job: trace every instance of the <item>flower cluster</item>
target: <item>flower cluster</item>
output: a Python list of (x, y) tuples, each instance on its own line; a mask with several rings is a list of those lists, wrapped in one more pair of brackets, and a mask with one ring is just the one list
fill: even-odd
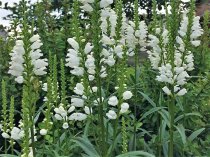
[(39, 76), (47, 74), (46, 70), (45, 72), (47, 65), (48, 67), (47, 59), (41, 59), (40, 57), (44, 56), (43, 55), (41, 52), (40, 48), (43, 44), (40, 39), (40, 36), (38, 35), (33, 35), (30, 39), (31, 44), (30, 48), (31, 48), (30, 56), (31, 58), (31, 62), (33, 66), (33, 71), (35, 75)]
[(75, 88), (74, 89), (74, 93), (78, 95), (76, 95), (72, 96), (71, 100), (71, 104), (70, 104), (66, 107), (65, 108), (63, 104), (58, 105), (60, 106), (59, 107), (54, 109), (55, 114), (54, 116), (56, 120), (64, 122), (63, 123), (63, 128), (66, 129), (69, 127), (68, 123), (69, 119), (71, 121), (81, 121), (85, 120), (90, 113), (92, 113), (92, 109), (87, 106), (85, 106), (85, 101), (86, 97), (84, 94), (84, 88), (82, 83), (77, 83)]
[(24, 136), (24, 132), (22, 128), (22, 124), (23, 125), (20, 121), (19, 127), (14, 127), (10, 129), (7, 129), (6, 132), (2, 130), (1, 125), (0, 127), (0, 131), (2, 131), (2, 134), (1, 134), (3, 138), (8, 139), (12, 139), (16, 141), (21, 140)]
[(23, 76), (22, 76), (24, 69), (23, 62), (24, 64), (24, 57), (25, 51), (23, 45), (24, 47), (23, 41), (21, 40), (17, 40), (15, 45), (12, 51), (12, 53), (10, 53), (11, 58), (11, 62), (8, 64), (10, 64), (9, 71), (8, 73), (16, 77), (15, 80), (16, 82), (21, 84), (22, 82), (23, 84)]
[[(188, 42), (192, 44), (192, 46), (196, 47), (200, 45), (200, 41), (198, 38), (202, 35), (203, 31), (199, 23), (199, 17), (194, 17), (193, 20), (192, 27), (188, 31), (189, 21), (187, 15), (187, 11), (183, 13), (183, 15), (182, 20), (178, 31), (178, 35), (176, 38), (176, 43), (175, 48), (174, 59), (172, 62), (169, 53), (167, 50), (167, 46), (169, 43), (169, 35), (168, 37), (169, 32), (165, 27), (161, 29), (159, 28), (156, 29), (155, 35), (149, 35), (149, 46), (153, 47), (151, 51), (147, 51), (152, 65), (152, 68), (158, 70), (159, 75), (156, 78), (157, 81), (173, 85), (174, 87), (173, 91), (176, 95), (181, 96), (186, 94), (187, 90), (185, 88), (181, 87), (186, 84), (188, 79), (190, 78), (188, 71), (192, 71), (194, 68), (194, 61), (192, 52), (189, 49), (189, 45), (185, 44)], [(162, 88), (164, 92), (168, 95), (172, 95), (172, 92), (168, 87), (167, 85)], [(187, 37), (187, 32), (190, 32), (190, 41), (186, 41)]]
[[(93, 10), (92, 4), (94, 3), (94, 0), (79, 0), (82, 4), (82, 6), (80, 8), (87, 12), (92, 12)], [(100, 3), (100, 8), (105, 8), (109, 6), (109, 5), (113, 3), (113, 0), (101, 0)]]
[[(118, 115), (116, 114), (119, 114), (115, 112), (113, 107), (118, 107), (119, 103), (120, 104), (120, 108), (119, 113), (122, 114), (128, 111), (129, 107), (129, 104), (125, 102), (120, 103), (117, 97), (115, 96), (111, 96), (108, 100), (108, 104), (113, 108), (109, 110), (107, 114), (106, 112), (106, 116), (110, 119), (116, 119)], [(131, 97), (134, 95), (129, 91), (125, 91), (122, 96), (122, 100), (125, 101), (131, 99)]]
[(92, 12), (93, 10), (92, 6), (90, 5), (95, 1), (93, 0), (79, 0), (82, 4), (82, 6), (80, 8), (87, 12)]
[(126, 35), (126, 42), (128, 46), (131, 49), (128, 51), (132, 52), (128, 55), (131, 56), (135, 54), (132, 51), (134, 50), (135, 46), (139, 44), (140, 45), (140, 49), (141, 51), (145, 51), (145, 48), (147, 44), (146, 41), (146, 39), (148, 31), (146, 23), (144, 21), (140, 21), (139, 23), (139, 27), (138, 30), (134, 30), (135, 26), (134, 22), (130, 21), (129, 22), (128, 26), (127, 24)]
[[(66, 61), (66, 66), (72, 68), (72, 70), (70, 72), (74, 75), (79, 76), (83, 76), (84, 72), (84, 69), (82, 65), (81, 64), (81, 55), (79, 51), (79, 45), (77, 41), (73, 38), (69, 38), (68, 41), (68, 42), (71, 46), (73, 48), (68, 49), (68, 51)], [(90, 53), (93, 47), (92, 47), (90, 43), (87, 43), (84, 49), (84, 53), (86, 54)], [(93, 62), (90, 58), (87, 62), (86, 60), (87, 64), (88, 67), (88, 63), (91, 65), (90, 69), (94, 68), (94, 60)]]
[[(8, 73), (16, 77), (15, 80), (17, 83), (22, 84), (24, 80), (23, 74), (25, 71), (25, 65), (30, 63), (26, 63), (25, 61), (26, 55), (28, 55), (25, 51), (24, 47), (24, 43), (22, 40), (18, 40), (17, 39), (16, 44), (13, 49), (11, 55), (11, 60), (9, 69)], [(33, 66), (33, 71), (36, 76), (44, 75), (48, 72), (45, 71), (47, 66), (48, 66), (47, 59), (41, 59), (40, 57), (44, 55), (41, 52), (40, 47), (43, 45), (40, 39), (40, 36), (38, 35), (33, 35), (30, 39), (31, 44), (30, 47), (31, 50), (28, 57), (30, 57), (31, 61), (31, 63)]]

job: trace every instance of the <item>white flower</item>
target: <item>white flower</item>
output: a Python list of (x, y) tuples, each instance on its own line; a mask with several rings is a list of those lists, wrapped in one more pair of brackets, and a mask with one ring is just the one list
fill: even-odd
[(131, 91), (125, 91), (123, 94), (123, 99), (126, 100), (130, 99), (133, 95)]
[(116, 106), (118, 103), (118, 98), (115, 96), (113, 96), (109, 98), (108, 103), (108, 104), (112, 106)]
[(110, 109), (108, 113), (106, 113), (106, 116), (110, 119), (116, 119), (117, 117), (117, 113), (116, 115), (115, 111), (111, 110)]
[(38, 59), (44, 55), (42, 54), (40, 49), (35, 50), (30, 52), (30, 57), (34, 60)]
[(113, 56), (114, 55), (112, 55), (108, 57), (104, 62), (108, 64), (109, 66), (113, 66), (115, 64), (115, 60)]
[(67, 111), (63, 108), (62, 104), (58, 107), (60, 108), (55, 108), (54, 110), (56, 114), (55, 113), (55, 117), (58, 121), (59, 120), (65, 119), (65, 118), (67, 115)]
[(77, 107), (83, 107), (84, 105), (84, 100), (79, 98), (72, 98), (71, 101), (71, 105)]
[(46, 68), (48, 65), (47, 59), (41, 59), (40, 57), (44, 55), (42, 54), (40, 49), (39, 49), (43, 44), (40, 39), (39, 35), (35, 35), (31, 37), (30, 40), (32, 42), (31, 49), (30, 55), (31, 59), (31, 62), (34, 67), (33, 68), (34, 73), (39, 76), (47, 74), (48, 73), (44, 70), (48, 69)]
[(53, 116), (58, 120), (62, 120), (64, 118), (60, 116), (62, 115), (56, 114)]
[(73, 68), (78, 67), (80, 63), (80, 58), (78, 56), (78, 52), (73, 49), (69, 49), (68, 52), (66, 60), (67, 64), (66, 62), (66, 66)]
[(40, 48), (43, 44), (41, 41), (42, 40), (35, 40), (37, 41), (33, 42), (31, 46), (30, 46), (32, 50), (32, 51)]
[(92, 87), (92, 91), (95, 92), (97, 92), (98, 87), (97, 89), (97, 87)]
[(33, 66), (34, 64), (34, 73), (37, 75), (43, 75), (48, 73), (45, 71), (47, 66), (48, 66), (47, 59), (38, 59), (33, 61), (32, 62)]
[(115, 47), (114, 50), (117, 56), (122, 59), (123, 58), (122, 54), (123, 56), (123, 50), (121, 45), (119, 45)]
[(90, 53), (93, 48), (94, 47), (90, 45), (92, 44), (88, 42), (85, 46), (84, 52), (87, 54)]
[(135, 33), (135, 36), (138, 37), (138, 41), (141, 47), (140, 49), (141, 51), (145, 51), (145, 46), (147, 45), (146, 40), (148, 31), (147, 26), (145, 22), (146, 21), (140, 21), (139, 26), (139, 31), (138, 29)]
[(74, 69), (70, 71), (73, 75), (80, 76), (82, 76), (84, 73), (84, 69), (81, 67), (74, 67)]
[(189, 23), (188, 18), (186, 15), (186, 11), (183, 15), (183, 18), (181, 22), (181, 25), (178, 32), (180, 36), (184, 37), (185, 36), (187, 31), (187, 27)]
[(33, 151), (32, 147), (29, 147), (30, 151), (28, 155), (28, 157), (34, 157), (33, 152)]
[(190, 0), (180, 0), (184, 3), (190, 2)]
[(86, 114), (90, 115), (88, 114), (92, 113), (92, 108), (90, 108), (86, 106), (85, 106), (84, 110)]
[(92, 6), (89, 4), (87, 3), (82, 6), (80, 8), (87, 12), (92, 12), (93, 10)]
[(199, 37), (203, 34), (203, 29), (201, 27), (200, 22), (200, 18), (201, 17), (198, 16), (194, 17), (193, 22), (193, 24), (191, 30), (191, 35), (190, 36), (191, 40), (197, 39)]
[(30, 42), (32, 42), (32, 43), (38, 40), (40, 40), (40, 36), (37, 34), (38, 35), (34, 35), (30, 38)]
[(41, 129), (40, 132), (40, 134), (44, 136), (45, 135), (46, 135), (48, 130), (44, 129)]
[(109, 51), (104, 48), (102, 50), (102, 55), (104, 55), (104, 57), (108, 57), (110, 55)]
[(159, 74), (156, 78), (157, 81), (164, 82), (172, 84), (174, 83), (173, 75), (172, 71), (172, 67), (171, 65), (167, 63), (166, 65), (162, 65), (162, 66), (158, 68), (160, 76)]
[(70, 113), (74, 111), (75, 110), (75, 106), (72, 106), (68, 109), (68, 113)]
[(79, 95), (83, 95), (84, 91), (84, 87), (82, 83), (77, 83), (75, 88), (74, 89), (74, 93), (78, 94)]
[(200, 45), (201, 41), (199, 40), (193, 40), (195, 41), (191, 41), (191, 44), (196, 47), (198, 47)]
[(171, 95), (171, 91), (169, 90), (167, 86), (163, 87), (162, 89), (167, 95)]
[(100, 76), (101, 78), (105, 78), (107, 75), (106, 71), (105, 71), (101, 73)]
[(104, 34), (103, 33), (102, 38), (101, 40), (103, 44), (108, 45), (113, 45), (114, 44), (114, 40), (108, 37), (108, 36)]
[(49, 101), (47, 100), (49, 99), (45, 96), (43, 100), (45, 102)]
[(19, 140), (24, 137), (24, 131), (16, 127), (13, 127), (12, 131), (11, 129), (11, 138), (15, 140)]
[(85, 62), (85, 67), (89, 69), (94, 69), (95, 67), (95, 60), (93, 56), (92, 55), (88, 55), (87, 58), (87, 60)]
[(62, 127), (64, 128), (62, 129), (67, 129), (69, 126), (67, 122), (63, 123)]
[(75, 41), (76, 40), (72, 38), (68, 38), (67, 42), (68, 40), (68, 42), (76, 52), (77, 51), (79, 50), (79, 44)]
[(69, 120), (82, 121), (86, 119), (87, 117), (87, 115), (82, 113), (74, 113), (69, 116)]
[(129, 107), (129, 104), (127, 103), (122, 103), (121, 106), (120, 113), (124, 113), (128, 111)]
[(10, 54), (11, 58), (11, 62), (9, 62), (10, 65), (8, 73), (16, 77), (15, 81), (19, 83), (23, 83), (23, 78), (22, 76), (24, 69), (23, 65), (24, 61), (23, 56), (25, 53), (25, 51), (23, 45), (23, 41), (21, 40), (17, 40), (15, 45), (12, 51), (14, 51)]
[(174, 85), (174, 92), (178, 92), (176, 91), (180, 90), (180, 88), (177, 84), (175, 87)]
[(44, 83), (42, 89), (43, 91), (47, 92), (47, 83)]
[(100, 3), (100, 7), (103, 8), (107, 7), (114, 2), (112, 1), (114, 0), (101, 0)]
[(24, 80), (23, 76), (17, 76), (19, 77), (15, 78), (15, 81), (20, 84), (22, 84)]
[(186, 94), (187, 92), (188, 91), (184, 88), (180, 90), (177, 94), (178, 96), (182, 96)]
[(88, 77), (89, 81), (93, 81), (95, 77), (93, 75), (89, 75)]
[(10, 138), (9, 134), (8, 134), (5, 132), (4, 132), (1, 134), (3, 138), (7, 139)]

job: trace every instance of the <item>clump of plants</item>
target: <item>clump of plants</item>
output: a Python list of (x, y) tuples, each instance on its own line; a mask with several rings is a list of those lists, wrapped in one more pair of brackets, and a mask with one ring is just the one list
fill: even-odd
[[(51, 4), (46, 0), (38, 3), (31, 7), (26, 1), (22, 0), (17, 8), (19, 18), (14, 19), (10, 35), (7, 40), (12, 42), (8, 44), (13, 47), (9, 53), (10, 59), (5, 58), (5, 77), (12, 77), (12, 83), (16, 90), (10, 91), (8, 80), (2, 78), (1, 91), (1, 121), (0, 128), (1, 132), (0, 147), (1, 156), (41, 157), (46, 156), (54, 156), (125, 157), (129, 156), (162, 157), (173, 157), (199, 155), (209, 155), (207, 144), (210, 140), (208, 134), (208, 120), (209, 116), (206, 109), (209, 105), (209, 97), (204, 95), (210, 93), (208, 86), (209, 82), (209, 14), (204, 15), (203, 27), (200, 23), (200, 17), (195, 16), (195, 0), (172, 1), (165, 6), (166, 15), (157, 15), (157, 2), (153, 0), (152, 21), (140, 17), (138, 0), (134, 0), (133, 6), (134, 14), (132, 18), (127, 18), (122, 0), (75, 0), (71, 5), (65, 0), (61, 3), (64, 13), (60, 19), (54, 19), (50, 12)], [(148, 55), (147, 59), (140, 62), (142, 52)], [(203, 55), (201, 61), (198, 52)], [(134, 65), (128, 64), (131, 59)]]

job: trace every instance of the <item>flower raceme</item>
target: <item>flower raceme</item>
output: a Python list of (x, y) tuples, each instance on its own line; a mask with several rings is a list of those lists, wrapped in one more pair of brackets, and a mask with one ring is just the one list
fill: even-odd
[[(152, 67), (152, 68), (158, 71), (158, 76), (157, 74), (156, 80), (160, 82), (170, 84), (174, 86), (173, 92), (177, 95), (180, 96), (186, 95), (187, 91), (183, 86), (187, 83), (187, 81), (190, 77), (188, 73), (188, 72), (193, 70), (194, 68), (194, 63), (193, 54), (189, 49), (189, 44), (187, 48), (186, 42), (188, 42), (184, 40), (186, 40), (187, 32), (190, 32), (190, 39), (189, 43), (193, 46), (196, 47), (200, 45), (200, 40), (198, 39), (203, 33), (203, 31), (199, 23), (199, 17), (193, 17), (193, 21), (192, 26), (188, 31), (189, 19), (187, 16), (188, 11), (184, 11), (178, 32), (178, 36), (176, 37), (176, 41), (174, 57), (173, 63), (174, 65), (173, 67), (171, 63), (172, 62), (168, 56), (170, 56), (168, 51), (167, 50), (168, 43), (169, 41), (168, 31), (164, 26), (162, 29), (158, 28), (156, 30), (155, 35), (150, 34), (148, 37), (149, 37), (149, 45), (153, 49), (148, 51), (147, 50)], [(169, 89), (167, 85), (162, 88), (162, 89), (167, 95), (171, 95), (172, 93), (171, 89)]]
[[(116, 109), (113, 107), (118, 107), (118, 104), (119, 106), (120, 107), (120, 114), (126, 113), (127, 112), (129, 108), (129, 104), (125, 102), (122, 103), (122, 104), (119, 105), (119, 104), (119, 101), (117, 97), (115, 96), (111, 96), (108, 100), (108, 104), (112, 107), (108, 112), (107, 114), (106, 112), (106, 116), (110, 119), (116, 119), (118, 115), (117, 114), (114, 110)], [(134, 95), (129, 91), (125, 91), (122, 95), (122, 99), (125, 101), (126, 100), (132, 99), (130, 98)]]
[(22, 76), (24, 69), (23, 62), (24, 64), (24, 57), (25, 51), (23, 45), (24, 45), (22, 40), (17, 40), (15, 45), (12, 51), (14, 53), (10, 53), (11, 58), (11, 62), (8, 64), (10, 64), (9, 71), (8, 73), (16, 77), (15, 80), (15, 81), (19, 83), (23, 83), (23, 76)]
[(10, 138), (17, 141), (22, 139), (24, 136), (24, 132), (22, 128), (14, 127), (10, 130), (8, 128), (7, 132), (2, 132), (2, 134), (1, 134), (3, 138), (8, 139)]
[[(24, 44), (25, 43), (21, 40), (17, 40), (16, 43), (16, 44), (13, 49), (11, 55), (10, 53), (11, 58), (11, 62), (8, 64), (10, 64), (9, 71), (8, 73), (16, 77), (15, 80), (17, 83), (22, 84), (24, 80), (23, 73), (25, 73), (25, 65), (30, 63), (26, 63), (25, 60), (27, 53), (25, 53)], [(27, 56), (31, 59), (31, 63), (33, 66), (33, 74), (39, 76), (44, 75), (48, 72), (46, 72), (46, 67), (48, 66), (47, 59), (41, 59), (40, 57), (44, 56), (43, 55), (41, 52), (40, 47), (43, 45), (40, 39), (40, 36), (38, 35), (33, 35), (30, 39), (30, 44), (31, 42), (29, 56)]]
[[(66, 66), (71, 68), (73, 70), (70, 70), (71, 74), (78, 76), (83, 76), (84, 72), (84, 69), (81, 64), (81, 55), (79, 51), (79, 45), (77, 41), (73, 38), (70, 38), (67, 40), (70, 45), (73, 48), (68, 49), (68, 51), (66, 61)], [(88, 69), (88, 71), (94, 71), (95, 66), (94, 65), (94, 58), (90, 54), (88, 58), (86, 61), (86, 66)], [(84, 53), (87, 54), (89, 54), (91, 51), (93, 47), (90, 43), (87, 43), (84, 49)]]
[[(82, 4), (82, 6), (80, 8), (87, 12), (92, 12), (93, 10), (92, 4), (94, 3), (94, 0), (79, 0)], [(109, 6), (113, 3), (113, 0), (101, 0), (100, 3), (100, 8), (105, 8)]]

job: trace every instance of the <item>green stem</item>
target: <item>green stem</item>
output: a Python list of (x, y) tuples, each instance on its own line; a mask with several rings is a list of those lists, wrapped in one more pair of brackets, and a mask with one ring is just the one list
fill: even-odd
[(35, 147), (34, 143), (35, 145), (35, 140), (34, 135), (35, 137), (34, 128), (34, 122), (33, 113), (31, 117), (30, 115), (30, 120), (32, 124), (30, 128), (31, 134), (31, 144), (33, 152), (33, 156), (35, 157), (36, 153), (35, 151)]
[[(140, 48), (138, 47), (141, 46), (137, 44), (135, 47), (134, 51), (135, 53), (135, 81), (134, 96), (134, 132), (133, 145), (133, 149), (135, 152), (136, 148), (136, 132), (137, 130), (136, 125), (137, 109), (137, 88), (138, 78), (137, 73), (139, 62), (139, 52)], [(139, 28), (139, 21), (138, 8), (139, 8), (138, 6), (139, 2), (138, 0), (134, 0), (134, 16), (135, 30), (138, 30)]]
[(7, 154), (7, 140), (5, 138), (4, 142), (5, 141), (4, 145), (5, 143), (5, 154)]
[(134, 130), (133, 145), (133, 149), (135, 152), (136, 148), (136, 133), (137, 129), (136, 126), (137, 110), (137, 96), (138, 88), (137, 90), (138, 78), (137, 73), (139, 61), (138, 52), (138, 45), (135, 50), (135, 79), (134, 94)]
[(169, 132), (170, 136), (169, 148), (168, 157), (173, 157), (174, 149), (174, 116), (175, 112), (174, 111), (175, 99), (174, 96), (169, 104), (168, 109), (169, 107), (170, 119), (170, 128)]
[(99, 75), (97, 81), (98, 79), (97, 84), (100, 102), (99, 105), (99, 116), (101, 131), (101, 141), (102, 153), (102, 157), (104, 157), (106, 153), (105, 138), (106, 138), (105, 133), (104, 121), (103, 114), (104, 116), (103, 106), (102, 97), (101, 84), (101, 80), (99, 72), (98, 75)]
[(14, 143), (13, 145), (14, 141), (15, 140), (11, 139), (11, 152), (13, 156), (14, 154)]

